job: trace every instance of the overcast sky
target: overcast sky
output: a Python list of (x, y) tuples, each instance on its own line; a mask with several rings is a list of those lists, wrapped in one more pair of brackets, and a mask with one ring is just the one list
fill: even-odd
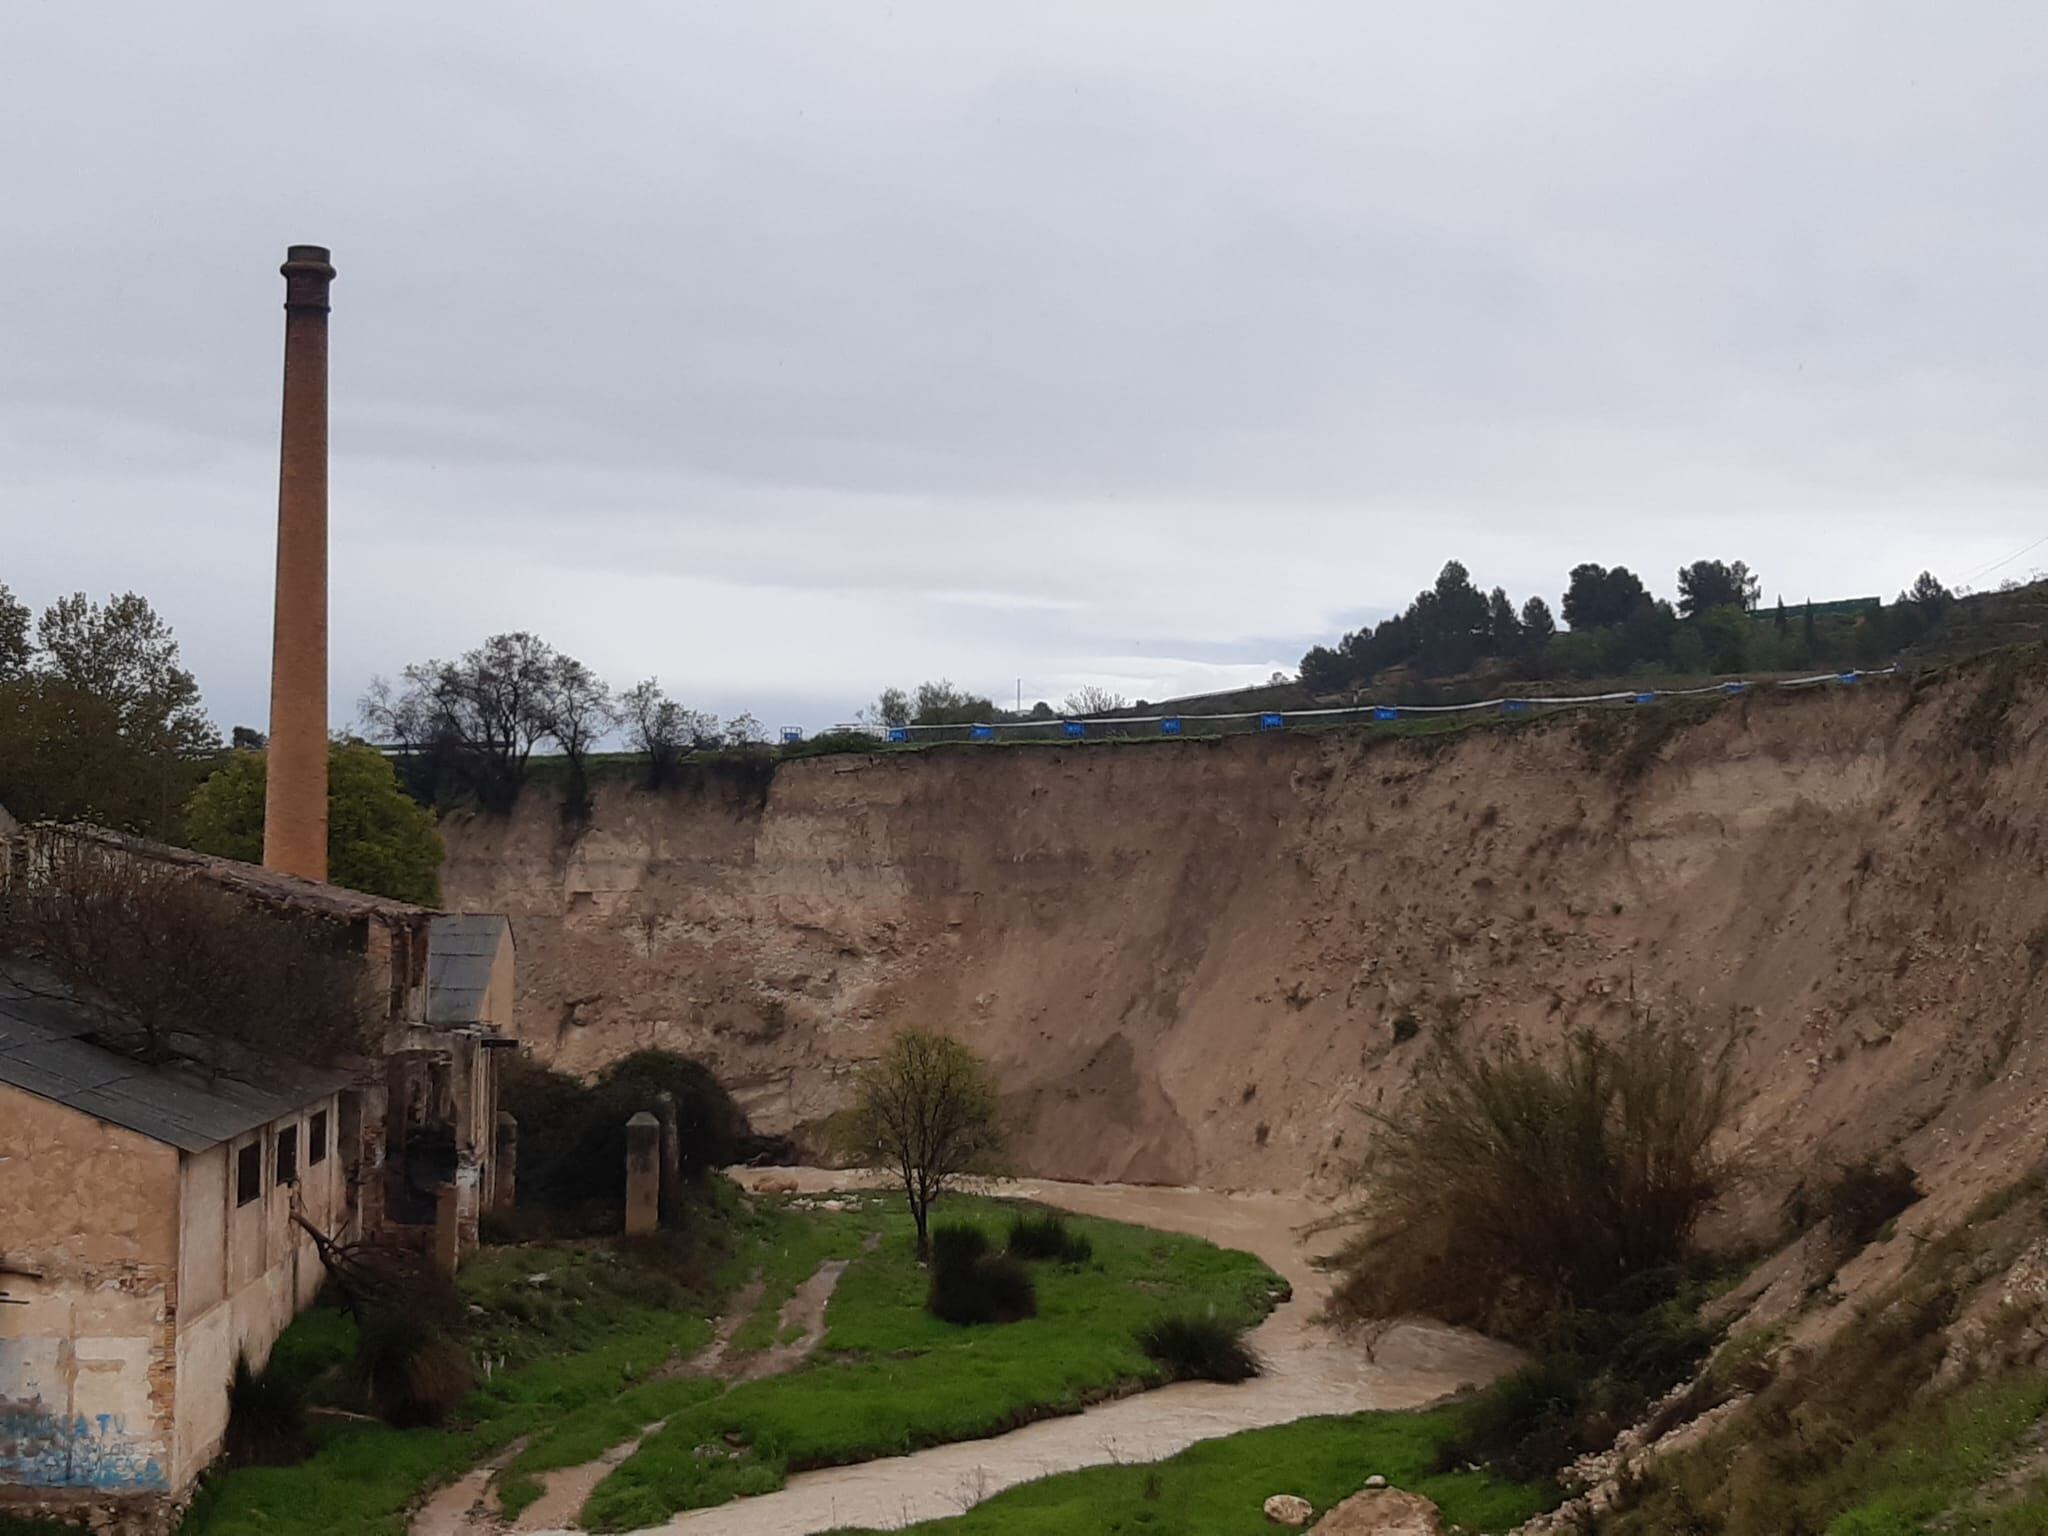
[(585, 5), (6, 0), (0, 28), (0, 580), (38, 607), (62, 591), (141, 590), (174, 625), (221, 726), (265, 719), (284, 246), (333, 247), (333, 691), (339, 724), (371, 675), (531, 627), (623, 685), (652, 672), (691, 705), (814, 726), (847, 718), (882, 686), (942, 674), (1006, 700), (1095, 682), (1153, 698), (1291, 669), (1307, 644), (1399, 607), (1453, 555), (1483, 584), (1556, 597), (1575, 562), (1627, 563), (1667, 594), (1682, 559), (1744, 558), (1789, 599), (1897, 592), (1921, 568), (1980, 586), (2048, 564), (2048, 546), (1986, 571), (2048, 531), (2048, 15), (2038, 0), (1961, 3), (1314, 3), (1079, 0)]

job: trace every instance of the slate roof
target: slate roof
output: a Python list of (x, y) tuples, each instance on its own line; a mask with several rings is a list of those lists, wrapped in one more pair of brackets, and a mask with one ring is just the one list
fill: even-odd
[(288, 1115), (348, 1084), (349, 1077), (182, 1035), (170, 1038), (176, 1060), (147, 1064), (98, 1041), (133, 1039), (140, 1027), (77, 999), (45, 972), (0, 976), (0, 1082), (194, 1154)]
[(429, 928), (427, 1020), (428, 1024), (459, 1025), (479, 1023), (495, 957), (509, 930), (508, 920), (500, 915), (472, 914), (443, 914), (432, 917)]

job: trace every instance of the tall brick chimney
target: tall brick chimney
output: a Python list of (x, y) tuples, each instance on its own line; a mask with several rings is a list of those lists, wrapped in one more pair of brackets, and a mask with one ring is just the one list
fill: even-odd
[(287, 284), (272, 685), (263, 861), (267, 868), (324, 882), (327, 874), (328, 785), (327, 694), (327, 564), (328, 332), (329, 286), (335, 275), (326, 247), (294, 244), (281, 270)]

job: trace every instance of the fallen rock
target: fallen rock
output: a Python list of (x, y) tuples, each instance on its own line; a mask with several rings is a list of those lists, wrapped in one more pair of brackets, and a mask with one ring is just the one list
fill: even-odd
[(1438, 1507), (1428, 1498), (1384, 1486), (1371, 1487), (1336, 1506), (1313, 1528), (1318, 1536), (1443, 1536), (1444, 1528)]
[(1274, 1524), (1296, 1528), (1305, 1527), (1314, 1513), (1313, 1506), (1305, 1499), (1291, 1494), (1278, 1494), (1266, 1499), (1263, 1507), (1266, 1518)]

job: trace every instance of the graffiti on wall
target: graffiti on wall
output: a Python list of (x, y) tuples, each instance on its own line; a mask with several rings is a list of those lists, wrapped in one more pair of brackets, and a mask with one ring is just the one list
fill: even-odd
[(49, 1412), (38, 1398), (25, 1402), (0, 1400), (0, 1484), (109, 1491), (159, 1491), (168, 1487), (167, 1474), (148, 1440), (128, 1433), (125, 1416), (105, 1413), (73, 1416)]

